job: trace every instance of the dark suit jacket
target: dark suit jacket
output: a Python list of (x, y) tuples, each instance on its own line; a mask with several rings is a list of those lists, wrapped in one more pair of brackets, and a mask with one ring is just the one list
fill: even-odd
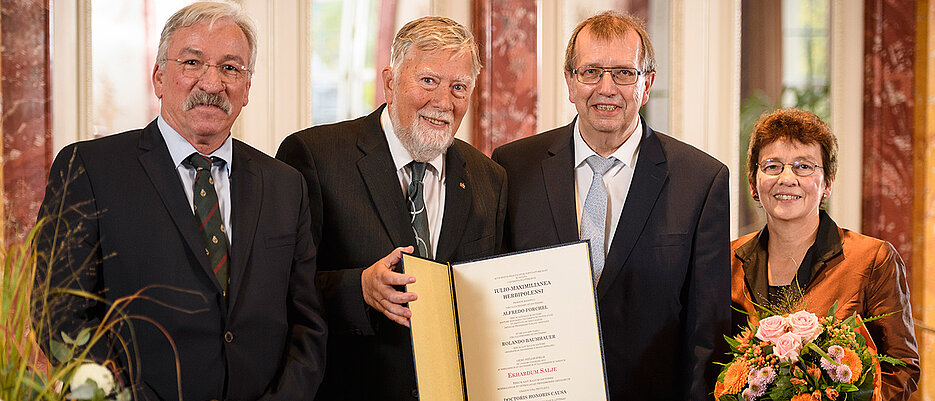
[[(362, 271), (397, 247), (415, 244), (406, 202), (380, 121), (385, 104), (369, 115), (354, 120), (309, 128), (286, 137), (276, 156), (301, 171), (308, 184), (312, 218), (313, 236), (319, 251), (318, 283), (322, 292), (331, 333), (328, 349), (329, 355), (325, 378), (318, 396), (318, 400), (404, 400), (417, 398), (410, 331), (371, 309), (363, 301), (360, 279)], [(492, 255), (500, 249), (506, 204), (506, 184), (503, 169), (464, 141), (456, 140), (446, 153), (446, 194), (442, 227), (435, 256), (438, 261), (457, 261)]]
[[(165, 143), (154, 121), (143, 129), (70, 145), (61, 151), (53, 163), (40, 217), (43, 227), (40, 251), (49, 252), (61, 245), (69, 252), (53, 263), (53, 281), (101, 293), (109, 302), (142, 291), (149, 299), (131, 300), (126, 313), (147, 319), (132, 319), (140, 363), (132, 365), (134, 375), (141, 374), (141, 398), (179, 398), (173, 347), (157, 326), (163, 327), (178, 351), (182, 395), (188, 400), (225, 399), (257, 400), (266, 392), (284, 399), (310, 399), (318, 388), (323, 372), (326, 331), (314, 279), (316, 253), (311, 237), (306, 191), (301, 175), (292, 168), (235, 139), (231, 175), (231, 231), (229, 300), (225, 301), (204, 249), (204, 242)], [(71, 313), (63, 324), (70, 326), (99, 323), (107, 305), (71, 299)], [(68, 227), (67, 235), (56, 235), (54, 230)]]
[[(701, 151), (650, 129), (644, 120), (638, 159), (629, 190), (597, 290), (606, 368), (612, 400), (666, 400), (707, 399), (712, 391), (718, 367), (712, 363), (716, 346), (724, 342), (722, 335), (729, 332), (729, 259), (728, 170), (724, 165)], [(508, 250), (522, 250), (578, 240), (574, 177), (573, 121), (572, 124), (502, 146), (494, 151), (493, 158), (506, 169), (510, 185), (505, 240)]]

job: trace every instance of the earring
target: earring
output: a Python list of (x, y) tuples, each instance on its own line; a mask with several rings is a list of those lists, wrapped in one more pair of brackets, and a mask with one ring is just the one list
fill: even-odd
[(758, 201), (760, 200), (757, 192), (753, 192), (752, 195), (753, 200)]
[(825, 200), (828, 198), (828, 194), (826, 192), (824, 195), (823, 193), (822, 199)]

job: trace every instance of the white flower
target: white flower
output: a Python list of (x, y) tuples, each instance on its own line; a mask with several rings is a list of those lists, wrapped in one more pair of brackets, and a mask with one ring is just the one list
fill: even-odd
[(110, 394), (114, 388), (114, 378), (111, 372), (106, 368), (96, 363), (85, 363), (77, 368), (69, 384), (70, 388), (74, 389), (85, 383), (89, 379), (96, 383), (98, 387), (106, 394)]

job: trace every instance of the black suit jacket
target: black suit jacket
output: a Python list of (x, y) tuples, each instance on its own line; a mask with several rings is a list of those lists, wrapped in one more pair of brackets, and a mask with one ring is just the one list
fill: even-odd
[[(397, 247), (416, 244), (406, 202), (380, 121), (385, 104), (369, 115), (354, 120), (309, 128), (286, 137), (276, 156), (301, 171), (308, 184), (315, 242), (319, 250), (319, 286), (322, 292), (331, 333), (328, 349), (329, 355), (325, 378), (318, 396), (318, 400), (404, 400), (417, 398), (410, 331), (368, 307), (362, 298), (361, 279), (362, 271)], [(458, 139), (446, 152), (446, 194), (442, 226), (435, 257), (440, 261), (457, 261), (492, 255), (500, 249), (506, 204), (506, 185), (504, 170), (471, 146)]]
[[(126, 313), (147, 319), (132, 319), (140, 364), (132, 363), (134, 376), (140, 374), (140, 398), (175, 399), (179, 397), (173, 347), (157, 326), (164, 328), (178, 350), (182, 394), (186, 400), (227, 399), (251, 400), (273, 395), (281, 399), (310, 399), (316, 391), (323, 374), (326, 331), (314, 279), (316, 254), (310, 231), (310, 219), (304, 182), (299, 172), (235, 139), (230, 179), (231, 207), (230, 287), (227, 302), (221, 295), (221, 288), (210, 266), (194, 214), (155, 120), (145, 128), (90, 141), (73, 144), (63, 149), (53, 163), (40, 218), (42, 233), (39, 251), (50, 252), (62, 245), (67, 253), (52, 263), (53, 282), (102, 293), (109, 302), (142, 290), (147, 299), (131, 300)], [(70, 313), (62, 316), (67, 327), (99, 323), (106, 308), (104, 304), (71, 299)]]
[[(694, 148), (650, 129), (644, 120), (639, 154), (633, 177), (597, 289), (604, 352), (610, 393), (613, 400), (674, 400), (710, 398), (718, 368), (712, 361), (723, 340), (722, 335), (729, 332), (730, 302), (728, 169), (722, 163)], [(493, 158), (506, 169), (510, 185), (505, 244), (509, 250), (521, 250), (573, 241), (579, 239), (575, 198), (573, 123), (572, 124), (502, 146), (494, 151)]]

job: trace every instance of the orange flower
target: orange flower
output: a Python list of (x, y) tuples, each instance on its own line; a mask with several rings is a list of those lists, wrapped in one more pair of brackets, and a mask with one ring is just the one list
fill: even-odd
[(792, 397), (790, 401), (818, 401), (811, 395), (813, 394), (804, 393), (802, 394), (798, 394)]
[(844, 355), (842, 358), (841, 363), (846, 364), (850, 369), (852, 374), (850, 382), (852, 383), (858, 381), (860, 378), (863, 367), (859, 355), (854, 351), (849, 348), (844, 348)]
[(724, 389), (723, 394), (737, 394), (743, 389), (747, 382), (747, 378), (749, 371), (749, 367), (747, 361), (742, 357), (730, 364), (724, 376)]
[(806, 370), (809, 375), (815, 378), (819, 378), (821, 375), (821, 371), (817, 366), (809, 365)]

